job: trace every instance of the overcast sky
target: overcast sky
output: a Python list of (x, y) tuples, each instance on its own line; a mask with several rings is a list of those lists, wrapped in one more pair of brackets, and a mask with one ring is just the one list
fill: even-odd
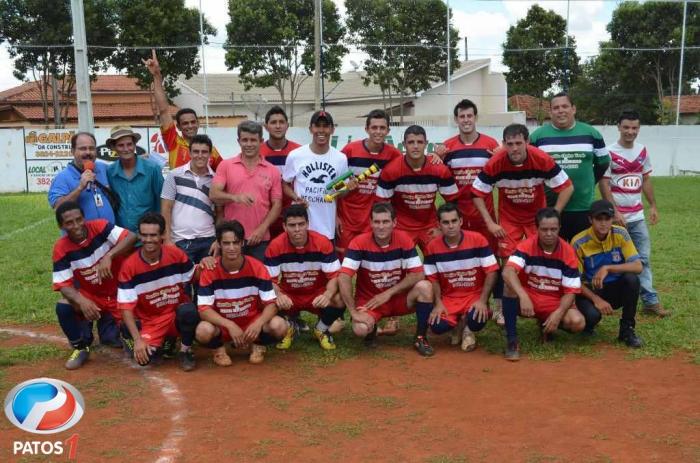
[[(567, 9), (567, 1), (526, 1), (450, 0), (450, 6), (453, 10), (454, 24), (460, 32), (460, 58), (464, 59), (464, 36), (468, 37), (470, 59), (491, 58), (494, 64), (493, 70), (504, 70), (500, 62), (501, 48), (508, 27), (524, 17), (532, 4), (537, 3), (566, 17)], [(570, 34), (576, 38), (578, 56), (583, 58), (597, 54), (598, 43), (609, 38), (605, 28), (619, 0), (605, 1), (600, 0), (578, 1), (571, 0), (570, 4), (569, 17)], [(226, 24), (229, 20), (228, 11), (228, 2), (224, 0), (202, 0), (204, 15), (217, 30), (218, 34), (210, 39), (211, 45), (205, 47), (205, 63), (207, 73), (216, 73), (227, 72), (224, 62), (225, 52), (221, 46), (226, 38)], [(4, 46), (0, 48), (0, 91), (20, 84), (12, 75), (13, 66)], [(350, 62), (361, 63), (363, 58), (362, 53), (352, 52), (345, 58), (344, 70), (352, 69)], [(186, 0), (187, 5), (195, 8), (199, 7), (199, 0)], [(344, 0), (334, 0), (344, 14)]]

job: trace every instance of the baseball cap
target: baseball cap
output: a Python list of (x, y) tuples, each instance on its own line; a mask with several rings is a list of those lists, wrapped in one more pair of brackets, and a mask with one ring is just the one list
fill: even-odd
[(591, 217), (595, 217), (604, 214), (610, 217), (614, 217), (614, 209), (613, 204), (606, 200), (602, 199), (594, 202), (591, 205), (589, 213)]
[(319, 110), (321, 111), (317, 111), (311, 116), (310, 125), (316, 125), (319, 121), (324, 120), (328, 124), (332, 126), (334, 124), (332, 116), (324, 110)]

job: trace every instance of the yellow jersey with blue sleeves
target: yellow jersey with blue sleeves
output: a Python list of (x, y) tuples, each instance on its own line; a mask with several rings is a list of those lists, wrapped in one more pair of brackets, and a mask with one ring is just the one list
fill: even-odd
[[(603, 241), (597, 238), (592, 227), (581, 232), (572, 239), (571, 243), (577, 255), (579, 263), (579, 270), (584, 281), (590, 283), (598, 270), (605, 265), (616, 265), (635, 261), (641, 259), (626, 229), (617, 225), (613, 225), (611, 230)], [(623, 275), (619, 273), (609, 273), (604, 280), (604, 284), (614, 282)]]

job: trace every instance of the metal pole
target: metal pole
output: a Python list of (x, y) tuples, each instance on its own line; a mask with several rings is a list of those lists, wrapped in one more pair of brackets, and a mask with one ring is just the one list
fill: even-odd
[(449, 0), (446, 0), (447, 9), (446, 16), (446, 27), (447, 49), (447, 73), (446, 77), (447, 99), (447, 103), (446, 107), (448, 112), (447, 123), (448, 121), (448, 126), (452, 126), (452, 119), (449, 115), (452, 97), (451, 92), (451, 59), (450, 26), (450, 4)]
[(569, 45), (569, 20), (570, 4), (570, 0), (567, 0), (567, 6), (566, 27), (565, 38), (564, 61), (564, 68), (565, 72), (564, 81), (564, 91), (568, 91), (569, 81)]
[(77, 91), (77, 98), (79, 130), (82, 131), (94, 132), (94, 123), (92, 106), (87, 54), (88, 53), (86, 39), (84, 17), (83, 0), (71, 0), (71, 6), (74, 40), (75, 68), (75, 72)]
[(209, 126), (208, 104), (209, 104), (208, 86), (206, 68), (205, 64), (204, 41), (203, 17), (202, 6), (202, 2), (203, 1), (199, 0), (199, 13), (200, 35), (200, 42), (201, 52), (202, 66), (203, 78), (205, 101), (204, 105), (205, 121), (205, 125), (204, 132), (206, 133)]
[(320, 110), (321, 106), (321, 100), (320, 96), (321, 92), (321, 58), (320, 39), (321, 41), (320, 32), (320, 16), (321, 0), (314, 0), (314, 56), (315, 60), (314, 77), (314, 107), (315, 111)]
[(319, 9), (319, 34), (320, 38), (319, 42), (320, 50), (320, 74), (321, 78), (320, 82), (321, 98), (321, 107), (324, 111), (326, 106), (325, 95), (325, 72), (323, 59), (324, 55), (324, 51), (323, 46), (324, 46), (323, 37), (323, 23), (322, 4), (322, 0), (318, 1), (321, 6)]
[(687, 8), (688, 2), (685, 0), (684, 2), (682, 30), (681, 49), (679, 71), (679, 79), (677, 96), (676, 113), (676, 118), (675, 125), (679, 126), (680, 116), (680, 108), (682, 92), (683, 75), (684, 57), (684, 52), (686, 29), (686, 24)]

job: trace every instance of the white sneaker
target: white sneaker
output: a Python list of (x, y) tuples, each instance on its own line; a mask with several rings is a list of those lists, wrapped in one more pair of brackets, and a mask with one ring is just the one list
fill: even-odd
[(502, 327), (505, 326), (505, 320), (503, 314), (502, 307), (500, 303), (500, 300), (495, 300), (495, 306), (493, 310), (492, 319), (493, 320), (495, 321), (497, 325)]
[(475, 334), (470, 330), (468, 326), (464, 326), (462, 333), (461, 350), (465, 352), (469, 352), (475, 350), (477, 345)]

